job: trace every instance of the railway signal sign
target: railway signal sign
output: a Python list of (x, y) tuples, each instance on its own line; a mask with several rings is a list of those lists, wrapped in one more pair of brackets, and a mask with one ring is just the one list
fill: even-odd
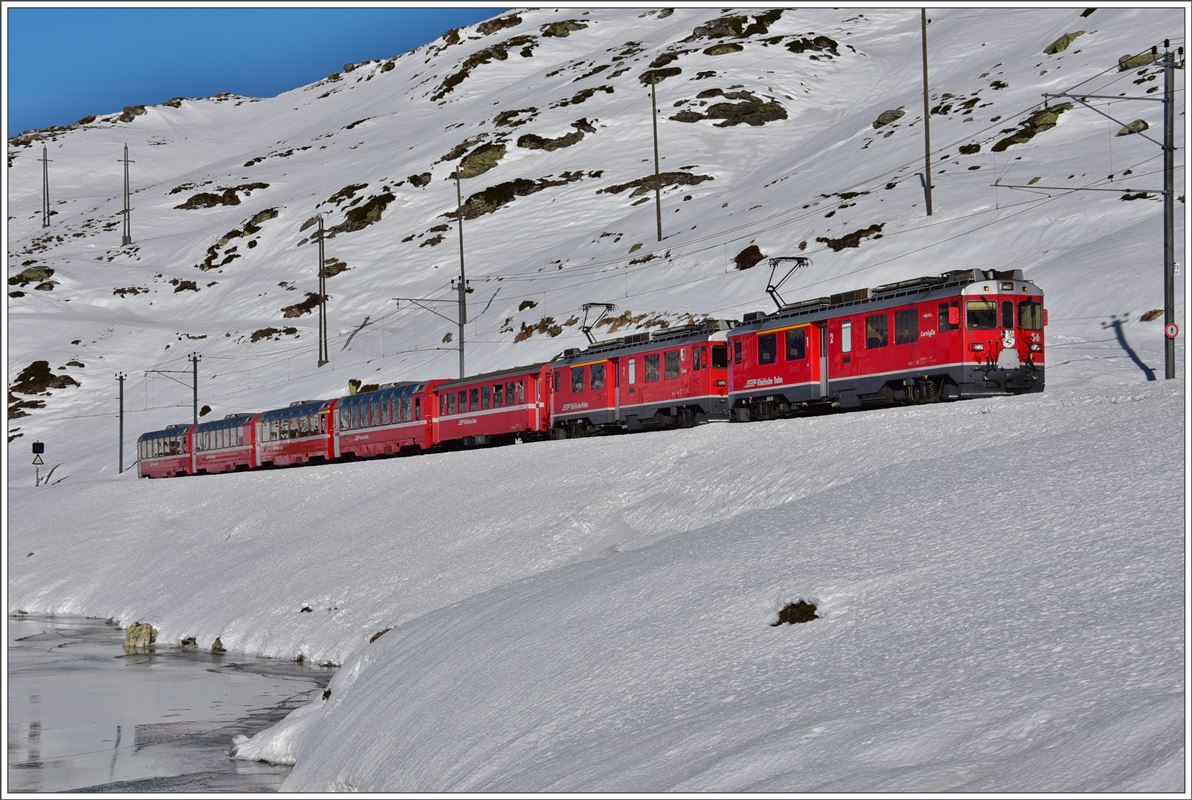
[(35, 440), (32, 444), (32, 452), (35, 454), (42, 454), (45, 452), (45, 448), (44, 443)]
[(32, 464), (36, 466), (44, 465), (44, 462), (40, 454), (35, 454)]
[(1179, 328), (1177, 324), (1173, 322), (1165, 326), (1165, 334), (1168, 339), (1176, 339), (1179, 333)]

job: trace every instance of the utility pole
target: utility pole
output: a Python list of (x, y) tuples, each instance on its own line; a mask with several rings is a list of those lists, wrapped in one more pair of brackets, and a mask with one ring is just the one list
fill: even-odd
[(661, 216), (660, 193), (660, 166), (656, 98), (656, 77), (651, 76), (650, 86), (651, 92), (653, 139), (655, 175), (654, 185), (656, 200), (657, 239), (660, 243), (663, 239)]
[(43, 164), (43, 197), (42, 212), (43, 218), (42, 223), (42, 227), (49, 227), (50, 223), (49, 219), (50, 213), (49, 188), (48, 175), (48, 165), (49, 161), (46, 147), (43, 144), (43, 154), (41, 160)]
[(927, 34), (927, 25), (926, 8), (921, 9), (923, 97), (925, 132), (924, 144), (925, 150), (925, 176), (926, 210), (927, 217), (933, 214), (932, 198), (932, 186), (930, 152), (930, 107), (928, 83)]
[(1163, 159), (1164, 177), (1164, 299), (1165, 351), (1165, 379), (1175, 378), (1175, 336), (1171, 335), (1175, 328), (1174, 304), (1175, 300), (1174, 279), (1174, 133), (1173, 79), (1175, 65), (1174, 57), (1169, 48), (1169, 40), (1164, 40), (1164, 97), (1163, 101), (1164, 121)]
[(201, 357), (198, 353), (192, 353), (189, 357), (192, 363), (192, 380), (193, 402), (193, 423), (197, 425), (198, 415), (198, 380), (197, 373), (198, 363)]
[(127, 376), (122, 372), (118, 372), (115, 377), (119, 385), (119, 419), (118, 474), (122, 473), (124, 467), (123, 463), (124, 423), (124, 382)]
[(324, 230), (323, 215), (319, 212), (318, 217), (318, 281), (319, 303), (319, 345), (318, 368), (329, 362), (327, 347), (326, 294), (324, 244)]
[(123, 212), (124, 222), (122, 240), (122, 246), (126, 246), (132, 243), (130, 223), (130, 197), (129, 164), (134, 162), (130, 161), (128, 157), (128, 147), (126, 143), (124, 146), (124, 157), (122, 160), (124, 164), (124, 205)]
[(458, 301), (459, 305), (458, 318), (459, 373), (460, 378), (465, 377), (465, 326), (467, 319), (466, 300), (467, 284), (465, 272), (462, 202), (462, 193), (460, 179), (459, 168), (458, 165), (454, 175), (457, 191), (457, 220), (459, 239), (460, 273), (457, 288), (459, 294)]
[[(1174, 147), (1174, 109), (1173, 105), (1175, 56), (1170, 50), (1170, 40), (1165, 40), (1163, 44), (1165, 51), (1162, 61), (1164, 70), (1164, 97), (1103, 95), (1064, 93), (1043, 93), (1045, 103), (1051, 98), (1063, 98), (1073, 100), (1126, 129), (1128, 125), (1105, 111), (1090, 104), (1087, 100), (1098, 99), (1117, 102), (1130, 101), (1162, 102), (1164, 118), (1162, 144), (1142, 131), (1134, 133), (1161, 147), (1163, 154), (1163, 190), (1101, 187), (1020, 185), (996, 183), (992, 185), (1008, 188), (1037, 190), (1041, 189), (1151, 193), (1161, 194), (1164, 201), (1164, 230), (1163, 237), (1165, 368), (1165, 379), (1176, 378), (1175, 349), (1175, 338), (1178, 334), (1174, 310)], [(1150, 52), (1158, 60), (1158, 47), (1152, 45)], [(1176, 51), (1183, 60), (1184, 49), (1180, 46)]]

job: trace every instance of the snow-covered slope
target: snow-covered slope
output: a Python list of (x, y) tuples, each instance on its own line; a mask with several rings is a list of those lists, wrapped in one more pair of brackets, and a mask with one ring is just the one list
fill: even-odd
[[(1117, 72), (1117, 58), (1185, 33), (1178, 9), (935, 9), (931, 26), (935, 215), (924, 217), (917, 9), (529, 10), (465, 30), (390, 61), (369, 63), (275, 98), (186, 100), (9, 143), (9, 276), (43, 266), (55, 272), (9, 288), (9, 383), (37, 360), (80, 385), (10, 396), (28, 416), (10, 419), (8, 608), (151, 620), (165, 643), (190, 636), (272, 656), (342, 663), (330, 696), (238, 748), (240, 757), (296, 761), (291, 790), (1184, 790), (1183, 537), (1183, 342), (1179, 381), (1147, 381), (1162, 365), (1160, 322), (1139, 317), (1162, 304), (1160, 202), (1105, 192), (1011, 192), (991, 182), (1157, 188), (1159, 148), (1076, 106), (1028, 141), (993, 149), (1030, 120), (1045, 90), (1140, 95), (1161, 83), (1153, 66)], [(129, 372), (126, 459), (138, 432), (189, 419), (190, 390), (144, 370), (187, 370), (186, 353), (200, 352), (200, 400), (217, 415), (344, 393), (347, 381), (453, 376), (453, 325), (391, 297), (443, 297), (459, 266), (454, 227), (454, 169), (467, 155), (464, 184), (469, 295), (469, 371), (526, 363), (581, 344), (580, 305), (613, 301), (638, 324), (765, 309), (766, 262), (737, 270), (740, 253), (813, 256), (784, 292), (790, 300), (968, 266), (1024, 269), (1048, 294), (1048, 390), (1042, 395), (251, 474), (150, 482), (115, 476), (115, 370)], [(315, 290), (311, 216), (323, 210), (330, 230), (326, 254), (348, 267), (329, 278), (333, 362), (316, 370), (315, 318), (281, 312)], [(665, 242), (656, 243), (651, 198), (617, 186), (652, 175), (647, 69), (671, 70), (658, 85), (663, 172), (689, 174), (663, 191)], [(133, 160), (133, 247), (120, 248), (120, 146), (127, 140)], [(39, 226), (41, 144), (52, 158), (53, 240)], [(800, 599), (816, 602), (821, 617), (806, 625), (770, 627), (783, 605)], [(57, 484), (34, 490), (26, 447), (42, 439)], [(1120, 103), (1104, 111), (1159, 129), (1158, 103)], [(1055, 55), (1042, 50), (1074, 31), (1086, 31)], [(901, 107), (905, 115), (875, 129), (879, 114)], [(869, 230), (841, 250), (826, 242)], [(1184, 92), (1177, 94), (1182, 164)]]

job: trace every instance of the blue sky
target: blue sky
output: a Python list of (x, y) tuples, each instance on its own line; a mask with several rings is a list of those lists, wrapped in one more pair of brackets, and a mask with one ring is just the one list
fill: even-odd
[(395, 55), (436, 38), (449, 28), (471, 24), (503, 12), (502, 8), (381, 8), (359, 8), (7, 8), (8, 65), (8, 136), (33, 128), (71, 123), (89, 114), (115, 113), (127, 105), (159, 103), (176, 96), (207, 96), (227, 91), (252, 96), (269, 96), (317, 80), (349, 63)]

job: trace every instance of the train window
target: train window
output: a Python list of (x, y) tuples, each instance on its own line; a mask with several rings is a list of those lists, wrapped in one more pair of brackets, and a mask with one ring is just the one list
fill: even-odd
[(841, 353), (850, 353), (852, 348), (851, 335), (851, 321), (844, 321), (841, 326)]
[(711, 363), (712, 369), (727, 369), (728, 364), (727, 359), (727, 346), (724, 344), (715, 344), (712, 346)]
[(987, 330), (996, 329), (997, 325), (997, 309), (995, 301), (979, 300), (969, 300), (966, 305), (966, 324), (969, 329)]
[(866, 349), (874, 349), (883, 347), (888, 344), (888, 316), (884, 314), (866, 316)]
[(499, 408), (504, 406), (504, 385), (499, 383), (492, 386), (493, 394), (493, 408)]
[(487, 409), (491, 408), (491, 390), (489, 386), (485, 386), (481, 388), (481, 405), (482, 409)]
[(777, 335), (773, 333), (758, 336), (758, 346), (757, 361), (758, 365), (774, 363), (776, 359), (777, 347)]
[(734, 353), (733, 360), (733, 364), (741, 364), (743, 360), (742, 347), (742, 339), (735, 339), (733, 342), (733, 349)]
[(628, 359), (628, 383), (633, 386), (636, 382), (636, 359)]
[(421, 397), (417, 398), (414, 398), (414, 415), (416, 420), (421, 420), (422, 418)]
[(469, 390), (469, 411), (476, 411), (480, 410), (479, 401), (479, 391), (476, 387)]
[(1001, 303), (1002, 328), (1009, 329), (1014, 328), (1014, 301), (1006, 300)]
[(702, 346), (693, 347), (693, 371), (702, 371), (704, 368), (705, 350)]
[(950, 309), (957, 307), (948, 303), (940, 303), (937, 308), (938, 324), (938, 330), (942, 333), (958, 329), (959, 325), (953, 322), (951, 315), (952, 313)]
[(914, 308), (895, 312), (895, 344), (902, 344), (915, 343), (918, 338), (918, 311)]
[(466, 390), (461, 390), (457, 392), (457, 413), (463, 413), (467, 411), (467, 394)]
[(1042, 323), (1042, 304), (1034, 301), (1025, 301), (1019, 303), (1018, 307), (1019, 321), (1019, 325), (1022, 329), (1029, 330), (1041, 330), (1043, 326)]
[(680, 377), (680, 350), (671, 350), (664, 353), (664, 372), (666, 380), (672, 380)]
[(379, 426), (381, 423), (381, 404), (378, 398), (372, 398), (369, 403), (371, 411), (371, 422), (372, 426)]
[(584, 389), (584, 369), (581, 367), (572, 367), (570, 371), (571, 375), (571, 392), (582, 392)]
[(798, 328), (796, 329), (788, 329), (785, 336), (786, 342), (786, 361), (802, 360), (806, 355), (806, 328)]
[[(444, 395), (445, 403), (445, 412), (447, 415), (451, 415), (455, 413), (455, 392), (449, 392)], [(404, 401), (403, 403), (403, 415), (402, 420), (406, 421), (404, 414)]]
[(649, 354), (644, 357), (645, 365), (645, 382), (653, 382), (659, 380), (659, 363), (660, 359), (658, 354)]
[(523, 404), (525, 401), (525, 386), (519, 381), (514, 383), (517, 401), (518, 404)]
[(605, 364), (595, 364), (590, 367), (591, 390), (602, 390), (605, 386)]

